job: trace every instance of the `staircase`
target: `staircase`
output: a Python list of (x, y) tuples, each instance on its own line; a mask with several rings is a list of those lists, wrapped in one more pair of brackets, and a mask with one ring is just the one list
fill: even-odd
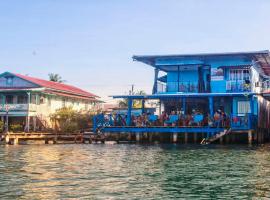
[(212, 136), (208, 138), (204, 138), (201, 142), (201, 144), (205, 145), (208, 144), (209, 144), (225, 136), (226, 135), (230, 134), (231, 132), (231, 128), (227, 129), (225, 129), (225, 130)]

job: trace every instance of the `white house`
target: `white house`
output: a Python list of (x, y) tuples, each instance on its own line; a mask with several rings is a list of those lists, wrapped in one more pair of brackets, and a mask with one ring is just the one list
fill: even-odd
[(58, 109), (65, 107), (71, 107), (75, 110), (83, 112), (91, 111), (95, 112), (99, 107), (100, 102), (99, 97), (89, 92), (83, 90), (76, 87), (61, 83), (44, 80), (24, 75), (7, 72), (0, 74), (0, 93), (1, 97), (0, 112), (1, 120), (7, 123), (19, 123), (23, 125), (25, 130), (29, 132), (29, 129), (35, 130), (42, 127), (51, 128), (52, 124), (50, 120), (50, 115), (54, 113)]

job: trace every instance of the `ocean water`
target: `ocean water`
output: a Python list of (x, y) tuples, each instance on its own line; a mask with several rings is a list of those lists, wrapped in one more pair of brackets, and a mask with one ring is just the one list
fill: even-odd
[(36, 145), (0, 146), (0, 199), (109, 199), (257, 199), (270, 198), (270, 146), (268, 145), (250, 147), (245, 145), (220, 146), (180, 145), (150, 145), (116, 144), (69, 144), (67, 145)]

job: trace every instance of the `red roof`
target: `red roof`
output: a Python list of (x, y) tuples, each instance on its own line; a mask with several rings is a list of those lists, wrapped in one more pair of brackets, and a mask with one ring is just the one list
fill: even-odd
[(83, 90), (79, 88), (69, 85), (61, 83), (50, 81), (45, 80), (28, 76), (23, 75), (19, 74), (13, 74), (16, 76), (33, 83), (39, 85), (39, 86), (55, 90), (58, 90), (64, 92), (70, 93), (76, 95), (82, 96), (90, 98), (94, 98), (99, 96)]

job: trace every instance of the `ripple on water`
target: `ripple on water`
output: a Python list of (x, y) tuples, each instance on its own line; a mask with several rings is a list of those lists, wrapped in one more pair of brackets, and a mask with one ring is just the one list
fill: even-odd
[(160, 145), (150, 146), (125, 144), (127, 145), (34, 145), (8, 146), (0, 146), (0, 198), (17, 199), (171, 199), (180, 198), (193, 199), (227, 199), (231, 198), (244, 199), (270, 197), (270, 163), (269, 146), (252, 147), (240, 146), (210, 146)]

